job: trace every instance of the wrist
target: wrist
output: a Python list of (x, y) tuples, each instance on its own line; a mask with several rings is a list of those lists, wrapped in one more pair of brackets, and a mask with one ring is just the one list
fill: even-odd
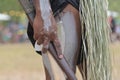
[(39, 17), (42, 21), (42, 17), (40, 12), (36, 12), (36, 17)]
[(40, 14), (41, 16), (41, 11), (40, 7), (36, 6), (35, 8), (36, 14)]
[(41, 10), (40, 9), (36, 9), (36, 13), (37, 15), (41, 15)]

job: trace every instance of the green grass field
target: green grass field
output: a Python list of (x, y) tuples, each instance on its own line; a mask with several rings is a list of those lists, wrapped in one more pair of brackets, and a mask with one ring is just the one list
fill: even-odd
[[(23, 43), (25, 44), (4, 44), (6, 45), (1, 44), (0, 47), (0, 80), (45, 80), (44, 71), (41, 57), (37, 54), (34, 51), (31, 44), (27, 43)], [(119, 80), (120, 72), (120, 62), (119, 64), (120, 58), (120, 43), (116, 42), (118, 43), (114, 43), (110, 45), (112, 64), (112, 71), (113, 71), (112, 75), (113, 80)]]

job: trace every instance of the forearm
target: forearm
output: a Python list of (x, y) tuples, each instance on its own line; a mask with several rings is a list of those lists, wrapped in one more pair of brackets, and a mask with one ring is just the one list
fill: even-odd
[(40, 1), (39, 3), (40, 0), (33, 0), (33, 2), (36, 12), (36, 14), (40, 14), (41, 15), (40, 5)]

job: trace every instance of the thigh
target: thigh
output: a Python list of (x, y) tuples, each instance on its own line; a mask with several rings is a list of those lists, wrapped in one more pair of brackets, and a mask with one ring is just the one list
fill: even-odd
[[(81, 38), (80, 40), (81, 35), (81, 31), (80, 22), (79, 14), (78, 10), (73, 7), (72, 5), (68, 5), (63, 11), (64, 12), (61, 12), (58, 16), (60, 17), (56, 17), (56, 19), (58, 23), (58, 25), (59, 25), (62, 23), (62, 25), (63, 26), (58, 26), (58, 29), (60, 40), (62, 44), (62, 48), (64, 55), (68, 62), (71, 68), (75, 71), (76, 62), (78, 54), (79, 54), (80, 42)], [(59, 32), (60, 31), (61, 29), (61, 32)]]

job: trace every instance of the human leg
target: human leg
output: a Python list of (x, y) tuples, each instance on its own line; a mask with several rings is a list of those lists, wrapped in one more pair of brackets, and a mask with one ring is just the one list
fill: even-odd
[[(62, 48), (64, 55), (68, 62), (72, 70), (75, 72), (76, 68), (76, 64), (77, 58), (79, 52), (80, 40), (81, 40), (80, 38), (81, 34), (81, 30), (80, 23), (79, 14), (78, 10), (73, 7), (72, 5), (68, 4), (62, 12), (56, 17), (56, 21), (58, 22), (62, 22), (63, 27), (62, 31), (63, 29), (62, 34), (62, 39), (60, 39), (63, 48)], [(60, 28), (59, 26), (58, 29)]]

